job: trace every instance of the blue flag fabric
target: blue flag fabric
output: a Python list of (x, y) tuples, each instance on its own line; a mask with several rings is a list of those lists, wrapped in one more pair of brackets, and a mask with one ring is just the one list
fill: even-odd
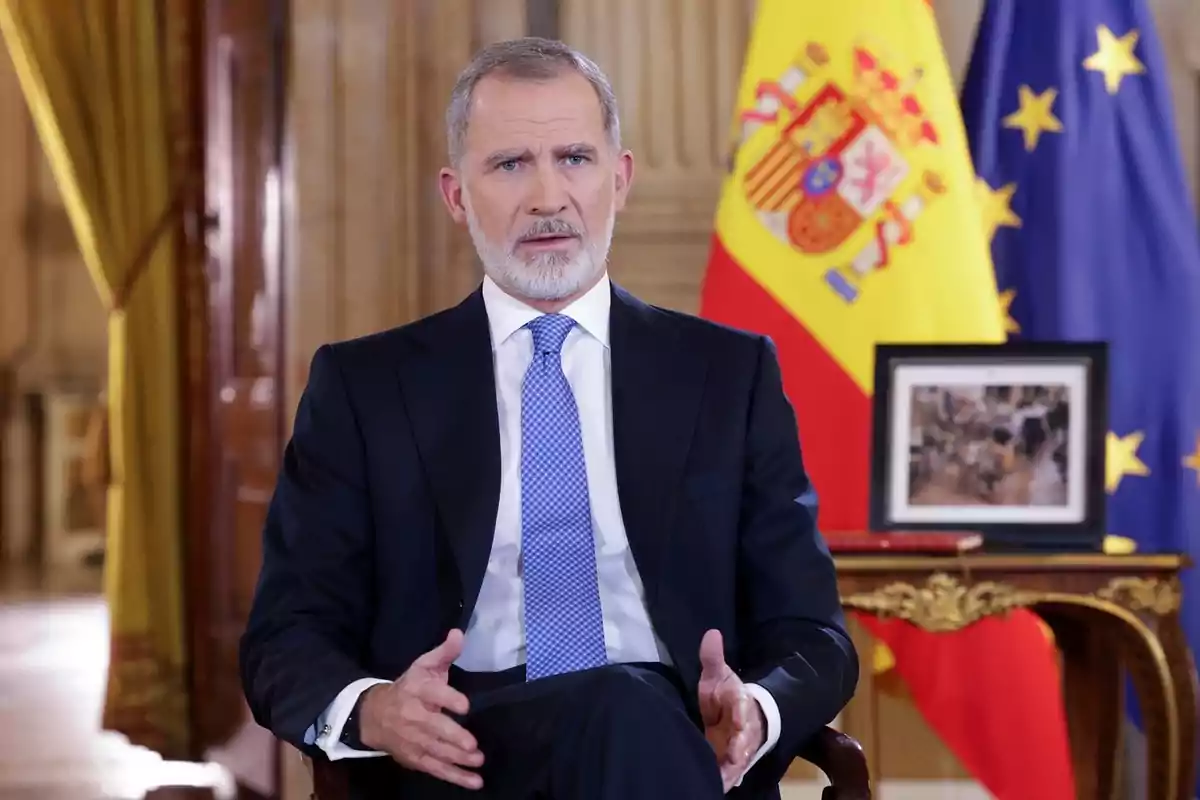
[[(1045, 340), (1104, 340), (1110, 343), (1110, 394), (1107, 477), (1109, 532), (1133, 538), (1141, 552), (1182, 552), (1200, 557), (1200, 234), (1182, 165), (1170, 101), (1167, 71), (1151, 13), (1144, 0), (988, 0), (961, 99), (989, 231), (998, 287), (1009, 311), (1011, 338)], [(1185, 576), (1184, 619), (1193, 652), (1200, 651), (1200, 580)]]

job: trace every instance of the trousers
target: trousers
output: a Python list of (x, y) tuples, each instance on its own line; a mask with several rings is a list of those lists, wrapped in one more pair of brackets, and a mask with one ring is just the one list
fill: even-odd
[(658, 800), (664, 798), (715, 800), (725, 797), (716, 758), (705, 737), (693, 703), (685, 702), (681, 683), (662, 665), (625, 665), (612, 665), (525, 682), (523, 667), (500, 673), (483, 674), (452, 671), (451, 682), (469, 697), (472, 710), (460, 721), (476, 737), (486, 762), (479, 771), (485, 784), (481, 791), (466, 790), (427, 775), (405, 769), (386, 758), (365, 759), (353, 765), (350, 790), (353, 800), (601, 800)]

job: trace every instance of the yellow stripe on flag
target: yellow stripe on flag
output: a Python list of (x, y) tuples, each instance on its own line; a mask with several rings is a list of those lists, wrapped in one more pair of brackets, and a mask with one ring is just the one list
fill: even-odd
[(1004, 341), (1003, 316), (994, 281), (986, 235), (975, 196), (975, 181), (956, 100), (932, 11), (922, 0), (839, 0), (836, 13), (819, 4), (782, 0), (761, 0), (739, 92), (739, 141), (734, 169), (727, 181), (717, 217), (717, 230), (728, 252), (825, 347), (865, 393), (871, 393), (875, 342)]

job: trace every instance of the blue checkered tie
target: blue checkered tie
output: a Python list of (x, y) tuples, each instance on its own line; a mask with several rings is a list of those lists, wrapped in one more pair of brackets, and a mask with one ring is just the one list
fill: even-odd
[(578, 408), (561, 364), (561, 347), (576, 321), (562, 315), (544, 315), (527, 324), (533, 335), (533, 359), (524, 379), (522, 398), (521, 495), (522, 547), (528, 680), (607, 664), (587, 479)]

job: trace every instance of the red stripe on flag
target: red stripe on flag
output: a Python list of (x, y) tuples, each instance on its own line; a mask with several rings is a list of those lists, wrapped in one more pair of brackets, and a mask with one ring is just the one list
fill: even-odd
[(778, 349), (785, 390), (797, 413), (806, 467), (812, 477), (819, 496), (821, 527), (825, 530), (865, 530), (867, 526), (871, 415), (870, 399), (797, 318), (767, 292), (729, 255), (719, 236), (715, 234), (701, 299), (702, 316), (720, 323), (770, 336)]
[(922, 716), (967, 769), (998, 800), (1059, 800), (1076, 797), (1066, 718), (1056, 654), (1036, 615), (1020, 608), (1002, 617), (988, 616), (960, 630), (933, 634), (904, 621), (855, 615), (873, 636), (889, 645), (896, 657), (895, 667)]

